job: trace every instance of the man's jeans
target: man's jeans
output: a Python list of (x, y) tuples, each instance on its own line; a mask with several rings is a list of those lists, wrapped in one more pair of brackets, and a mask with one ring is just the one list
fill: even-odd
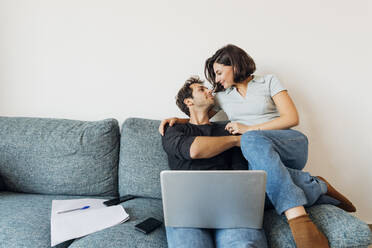
[(170, 227), (166, 227), (166, 231), (168, 246), (170, 248), (215, 248), (213, 247), (222, 248), (267, 248), (267, 243), (263, 229), (235, 228), (237, 229), (211, 229), (189, 228)]
[(311, 206), (317, 201), (319, 197), (327, 192), (327, 187), (325, 183), (305, 172), (301, 171), (304, 167), (306, 163), (308, 154), (308, 141), (305, 135), (295, 130), (278, 130), (250, 131), (243, 134), (241, 138), (241, 149), (244, 156), (247, 160), (249, 164), (249, 169), (254, 170), (263, 170), (267, 172), (266, 194), (279, 215), (288, 209), (299, 206)]

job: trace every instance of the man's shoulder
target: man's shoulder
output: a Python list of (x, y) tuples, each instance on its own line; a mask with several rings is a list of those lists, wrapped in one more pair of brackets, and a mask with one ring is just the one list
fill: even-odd
[(186, 124), (177, 123), (173, 124), (172, 126), (169, 126), (167, 123), (165, 127), (165, 132), (169, 131), (173, 131), (177, 130), (178, 131), (182, 130), (187, 129), (188, 125)]
[(228, 136), (230, 135), (228, 131), (224, 129), (226, 128), (225, 127), (228, 122), (229, 121), (219, 121), (215, 122), (212, 122), (214, 130), (214, 136)]
[(167, 123), (166, 126), (163, 128), (165, 129), (164, 134), (164, 136), (168, 136), (172, 134), (179, 133), (183, 133), (190, 128), (188, 124), (182, 124), (176, 123), (171, 126), (170, 127)]
[(217, 128), (224, 128), (229, 121), (215, 121), (210, 123), (212, 124), (212, 125)]
[(170, 136), (173, 134), (184, 134), (198, 136), (204, 136), (208, 133), (207, 137), (208, 136), (228, 136), (229, 134), (225, 129), (226, 123), (228, 122), (222, 122), (218, 121), (220, 122), (212, 122), (208, 125), (194, 125), (189, 123), (179, 124), (178, 123), (173, 125), (174, 126), (168, 126), (168, 124), (165, 128), (165, 136)]

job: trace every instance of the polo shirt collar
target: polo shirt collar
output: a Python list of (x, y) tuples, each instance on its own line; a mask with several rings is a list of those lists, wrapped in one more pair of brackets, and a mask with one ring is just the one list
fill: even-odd
[(265, 82), (264, 77), (255, 75), (254, 74), (254, 78), (251, 80), (254, 82), (260, 83), (264, 83)]
[[(253, 78), (248, 84), (252, 82), (259, 83), (264, 83), (265, 81), (264, 77), (255, 75), (254, 76)], [(225, 90), (225, 93), (228, 94), (237, 89), (235, 87), (231, 87), (231, 88)]]

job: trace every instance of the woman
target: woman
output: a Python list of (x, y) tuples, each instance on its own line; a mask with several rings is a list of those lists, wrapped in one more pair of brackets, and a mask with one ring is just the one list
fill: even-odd
[[(241, 149), (249, 164), (250, 169), (257, 170), (265, 170), (267, 174), (267, 184), (266, 191), (278, 214), (284, 213), (288, 220), (297, 247), (329, 247), (327, 238), (320, 232), (310, 219), (303, 207), (307, 202), (303, 191), (294, 184), (288, 172), (287, 167), (300, 170), (304, 168), (307, 158), (308, 141), (305, 135), (289, 128), (298, 125), (299, 120), (296, 108), (287, 91), (275, 76), (269, 75), (262, 77), (253, 75), (256, 68), (254, 61), (245, 51), (235, 45), (227, 45), (219, 50), (205, 62), (205, 75), (208, 81), (212, 84), (215, 95), (216, 107), (209, 112), (209, 117), (214, 116), (220, 109), (224, 110), (230, 121), (225, 128), (232, 134), (242, 134), (241, 141)], [(162, 121), (159, 130), (163, 135), (164, 126), (167, 122), (171, 127), (175, 122), (184, 123), (189, 119), (170, 118)]]

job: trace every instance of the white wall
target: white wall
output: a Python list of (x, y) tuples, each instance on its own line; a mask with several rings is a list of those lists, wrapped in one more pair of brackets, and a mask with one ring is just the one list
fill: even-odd
[(300, 129), (308, 135), (310, 142), (309, 162), (305, 169), (316, 175), (323, 175), (354, 202), (358, 209), (356, 216), (372, 224), (372, 169), (371, 165), (372, 143), (372, 105), (368, 99), (372, 91), (371, 80), (367, 72), (371, 70), (372, 18), (370, 0), (349, 1), (331, 0), (297, 1), (293, 0), (271, 1), (254, 0), (210, 1), (180, 1), (58, 0), (0, 0), (0, 116), (12, 116), (53, 117), (86, 120), (96, 120), (111, 117), (117, 118), (121, 122), (130, 116), (158, 119), (174, 115), (182, 116), (174, 102), (174, 97), (178, 89), (190, 75), (203, 75), (204, 61), (219, 48), (228, 43), (236, 44), (246, 50), (256, 61), (258, 68), (257, 74), (273, 73), (277, 75), (288, 89), (296, 104), (301, 115)]

